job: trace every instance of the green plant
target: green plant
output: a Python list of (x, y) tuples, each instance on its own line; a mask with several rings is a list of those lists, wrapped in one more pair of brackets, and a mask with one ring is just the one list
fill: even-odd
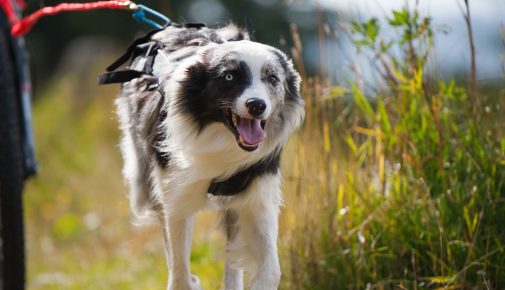
[[(304, 90), (308, 106), (307, 125), (300, 134), (300, 140), (317, 140), (309, 143), (298, 141), (287, 149), (292, 151), (290, 179), (286, 187), (297, 194), (289, 197), (284, 220), (290, 234), (285, 243), (290, 246), (285, 259), (289, 278), (284, 287), (288, 289), (406, 289), (439, 288), (462, 289), (473, 288), (501, 289), (505, 287), (505, 227), (502, 222), (505, 218), (505, 128), (501, 109), (504, 104), (497, 98), (487, 98), (484, 92), (479, 92), (481, 108), (469, 100), (470, 91), (453, 81), (443, 82), (429, 77), (427, 71), (433, 44), (434, 29), (429, 18), (406, 8), (392, 13), (387, 22), (397, 33), (398, 38), (387, 38), (382, 33), (380, 22), (376, 18), (363, 23), (352, 22), (355, 47), (371, 55), (384, 86), (373, 97), (367, 97), (356, 81), (352, 82), (347, 90), (354, 98), (350, 101), (339, 96), (321, 99), (317, 81), (308, 81)], [(330, 90), (342, 95), (342, 89)]]

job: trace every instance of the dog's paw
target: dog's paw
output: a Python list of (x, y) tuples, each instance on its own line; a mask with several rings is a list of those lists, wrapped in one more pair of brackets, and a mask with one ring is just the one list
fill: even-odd
[(197, 276), (192, 274), (191, 277), (191, 290), (203, 290), (200, 285), (200, 280)]
[(250, 289), (253, 290), (277, 290), (280, 282), (280, 271), (275, 271), (275, 270), (271, 272), (264, 275), (261, 275), (256, 277), (251, 281), (251, 285)]
[(200, 279), (195, 275), (191, 275), (189, 281), (174, 281), (170, 280), (168, 285), (167, 290), (203, 290), (200, 285)]
[(253, 290), (277, 290), (278, 288), (278, 283), (264, 282), (252, 282), (251, 285), (250, 289)]

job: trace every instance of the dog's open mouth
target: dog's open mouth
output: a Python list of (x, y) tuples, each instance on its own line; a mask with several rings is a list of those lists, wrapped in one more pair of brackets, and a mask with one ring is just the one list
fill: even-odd
[(254, 119), (250, 119), (242, 117), (235, 113), (230, 109), (225, 109), (224, 112), (225, 118), (227, 122), (227, 125), (235, 136), (238, 144), (243, 150), (248, 151), (253, 151), (257, 149), (259, 144), (265, 139), (267, 135), (264, 129), (266, 125), (267, 120)]

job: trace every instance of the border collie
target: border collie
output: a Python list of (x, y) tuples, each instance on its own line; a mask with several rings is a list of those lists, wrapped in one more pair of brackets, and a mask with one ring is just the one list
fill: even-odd
[(225, 290), (243, 290), (243, 272), (250, 274), (250, 289), (277, 289), (281, 274), (277, 252), (278, 218), (281, 202), (281, 176), (279, 166), (281, 150), (291, 134), (301, 125), (304, 117), (304, 103), (300, 96), (300, 77), (286, 55), (278, 49), (251, 40), (248, 32), (231, 25), (218, 29), (194, 25), (173, 25), (137, 40), (119, 62), (132, 61), (128, 69), (113, 75), (123, 82), (121, 93), (116, 102), (122, 133), (121, 149), (124, 160), (124, 175), (130, 186), (129, 201), (134, 216), (139, 219), (154, 217), (160, 221), (164, 231), (167, 261), (169, 270), (168, 290), (200, 289), (198, 278), (191, 274), (189, 263), (194, 217), (199, 210), (212, 209), (220, 211), (227, 240), (225, 271)]

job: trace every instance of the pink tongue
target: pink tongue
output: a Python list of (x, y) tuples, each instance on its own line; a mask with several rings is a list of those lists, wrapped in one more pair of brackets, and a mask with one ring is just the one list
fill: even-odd
[(266, 134), (260, 125), (260, 120), (255, 119), (251, 120), (250, 119), (240, 118), (238, 123), (237, 130), (242, 138), (244, 142), (250, 145), (256, 145), (262, 141), (266, 138)]

